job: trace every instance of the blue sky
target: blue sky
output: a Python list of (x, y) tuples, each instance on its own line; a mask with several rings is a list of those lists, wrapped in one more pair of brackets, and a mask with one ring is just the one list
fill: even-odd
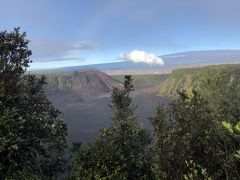
[(240, 25), (239, 21), (240, 13), (240, 0), (20, 0), (0, 0), (1, 11), (0, 12), (0, 30), (11, 30), (15, 27), (20, 26), (22, 31), (26, 31), (29, 39), (31, 40), (30, 47), (33, 53), (32, 60), (33, 60), (32, 69), (91, 64), (117, 61), (120, 54), (129, 52), (135, 50), (139, 50), (159, 55), (185, 51), (223, 49), (240, 49)]

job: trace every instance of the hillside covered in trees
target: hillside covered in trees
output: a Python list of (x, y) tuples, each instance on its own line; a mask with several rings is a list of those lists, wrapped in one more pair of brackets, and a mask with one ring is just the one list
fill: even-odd
[(173, 71), (170, 75), (163, 83), (160, 89), (158, 94), (160, 95), (169, 96), (176, 96), (178, 90), (185, 90), (190, 93), (194, 90), (198, 91), (205, 92), (214, 90), (216, 87), (222, 89), (222, 91), (226, 87), (234, 86), (237, 88), (240, 84), (240, 64), (225, 64), (223, 65), (213, 65), (204, 67), (179, 69)]

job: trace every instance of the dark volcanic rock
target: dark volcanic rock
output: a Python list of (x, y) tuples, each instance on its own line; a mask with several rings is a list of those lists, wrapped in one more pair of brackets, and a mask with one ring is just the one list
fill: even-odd
[(86, 71), (75, 72), (73, 76), (72, 86), (72, 90), (75, 92), (83, 94), (96, 95), (107, 93), (109, 93), (112, 89), (113, 87), (117, 87), (121, 86), (121, 82), (110, 76), (100, 71), (94, 70), (84, 70)]

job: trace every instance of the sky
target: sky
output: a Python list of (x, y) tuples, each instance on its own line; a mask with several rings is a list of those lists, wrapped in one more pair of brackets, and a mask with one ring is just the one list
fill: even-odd
[(31, 66), (32, 69), (52, 68), (58, 67), (104, 63), (125, 60), (138, 61), (155, 62), (164, 64), (157, 56), (173, 53), (188, 51), (226, 49), (240, 49), (240, 25), (239, 21), (240, 13), (240, 0), (0, 0), (0, 31), (6, 30), (10, 31), (15, 27), (20, 26), (21, 30), (27, 32), (27, 38), (31, 41), (29, 46), (33, 54), (30, 58), (34, 61)]

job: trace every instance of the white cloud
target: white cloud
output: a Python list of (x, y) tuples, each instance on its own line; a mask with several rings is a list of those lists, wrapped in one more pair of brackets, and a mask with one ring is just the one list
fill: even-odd
[(164, 65), (164, 61), (160, 57), (156, 56), (153, 54), (145, 52), (145, 51), (134, 50), (132, 51), (127, 53), (123, 53), (117, 58), (120, 59), (134, 62), (136, 63), (141, 62), (149, 64), (155, 64)]

